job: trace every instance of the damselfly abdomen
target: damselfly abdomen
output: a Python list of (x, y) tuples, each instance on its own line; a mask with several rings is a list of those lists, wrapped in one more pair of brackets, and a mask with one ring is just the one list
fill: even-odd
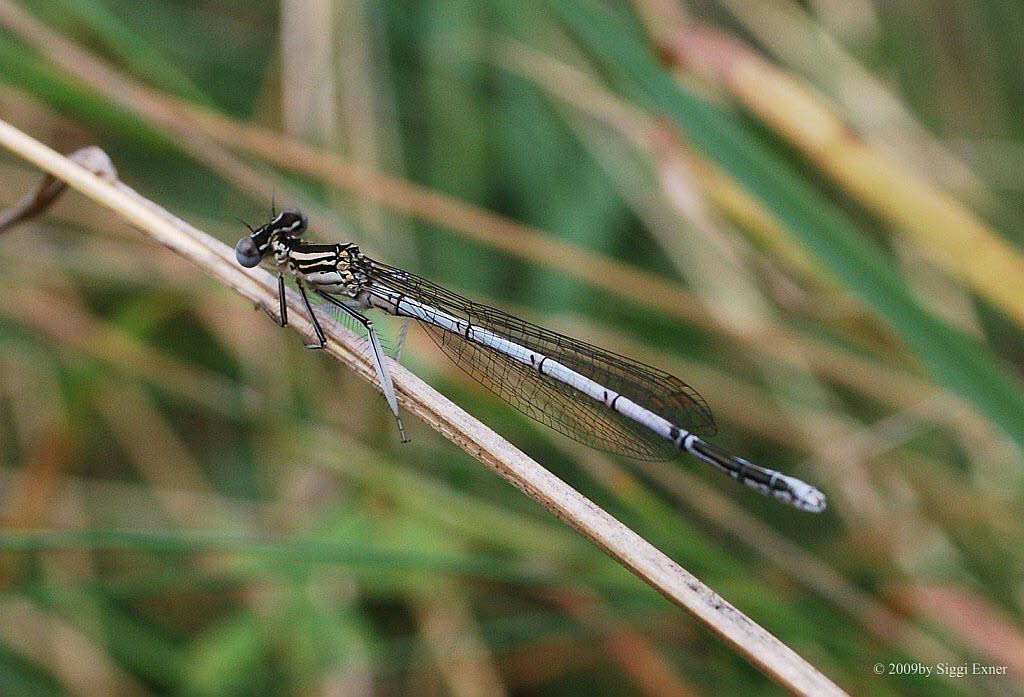
[(712, 465), (737, 480), (805, 511), (820, 512), (827, 506), (822, 492), (798, 479), (735, 457), (701, 438), (715, 434), (714, 419), (705, 401), (687, 384), (664, 371), (533, 324), (491, 307), (476, 303), (410, 273), (369, 259), (354, 244), (312, 244), (301, 241), (308, 222), (300, 212), (287, 209), (237, 243), (236, 256), (241, 266), (254, 267), (271, 254), (277, 265), (281, 324), (288, 323), (284, 294), (284, 273), (294, 277), (319, 340), (310, 348), (322, 348), (327, 342), (307, 293), (307, 289), (360, 323), (367, 331), (381, 388), (405, 438), (392, 384), (375, 329), (363, 311), (374, 308), (398, 317), (418, 320), (438, 345), (461, 369), (525, 414), (578, 441), (606, 451), (639, 459), (664, 460), (682, 450)]

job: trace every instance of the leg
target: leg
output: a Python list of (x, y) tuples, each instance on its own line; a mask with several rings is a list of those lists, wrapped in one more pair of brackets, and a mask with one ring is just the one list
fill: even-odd
[(285, 284), (283, 274), (279, 272), (278, 277), (279, 306), (280, 318), (279, 323), (281, 327), (286, 327), (288, 323), (287, 318), (287, 306), (285, 298)]
[(336, 298), (324, 292), (317, 291), (318, 295), (353, 318), (363, 326), (367, 332), (372, 350), (372, 356), (382, 390), (390, 408), (395, 417), (402, 442), (408, 442), (399, 411), (390, 374), (387, 370), (383, 361), (384, 353), (372, 321), (356, 310), (347, 306)]
[(318, 339), (318, 343), (312, 344), (306, 344), (305, 347), (309, 349), (323, 349), (326, 345), (326, 337), (317, 319), (302, 282), (298, 280), (297, 285), (306, 308), (311, 322)]
[(287, 312), (287, 308), (285, 300), (285, 284), (283, 274), (279, 273), (278, 278), (279, 310), (279, 316), (275, 317), (265, 306), (257, 305), (261, 309), (280, 327), (288, 327)]
[(399, 362), (407, 334), (409, 325), (411, 321), (409, 317), (405, 317), (403, 320), (397, 341), (397, 343), (393, 358), (395, 362)]

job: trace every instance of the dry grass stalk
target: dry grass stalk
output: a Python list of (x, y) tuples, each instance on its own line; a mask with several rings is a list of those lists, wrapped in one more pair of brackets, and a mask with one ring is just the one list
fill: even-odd
[(737, 40), (713, 28), (697, 25), (681, 26), (672, 41), (664, 46), (668, 59), (686, 70), (694, 71), (724, 88), (770, 127), (804, 153), (862, 205), (890, 223), (916, 245), (935, 264), (1004, 311), (1009, 316), (1024, 326), (1024, 256), (975, 214), (927, 180), (856, 136), (828, 100), (794, 77), (766, 61)]
[[(642, 538), (398, 364), (391, 362), (389, 366), (401, 405), (561, 519), (678, 606), (687, 610), (768, 676), (798, 695), (840, 695), (844, 693), (810, 664)], [(276, 284), (272, 275), (260, 269), (245, 270), (235, 262), (233, 249), (179, 219), (118, 181), (107, 181), (0, 120), (0, 144), (19, 157), (31, 163), (119, 215), (154, 240), (181, 255), (224, 284), (271, 313), (277, 313)], [(370, 382), (375, 372), (353, 333), (324, 317), (322, 322), (328, 338), (327, 352)], [(297, 295), (289, 291), (290, 325), (309, 341), (315, 336)]]

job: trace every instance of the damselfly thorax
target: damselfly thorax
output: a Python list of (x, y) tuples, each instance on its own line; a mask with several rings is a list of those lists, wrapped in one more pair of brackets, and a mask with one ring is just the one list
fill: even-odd
[(296, 238), (283, 236), (271, 244), (279, 271), (285, 271), (314, 287), (330, 293), (344, 294), (356, 299), (363, 290), (368, 280), (360, 265), (364, 259), (356, 246), (352, 244), (311, 244), (303, 243)]
[(308, 348), (324, 348), (326, 339), (306, 290), (358, 321), (367, 332), (381, 388), (405, 438), (392, 383), (373, 324), (361, 311), (373, 308), (407, 320), (416, 319), (446, 355), (464, 371), (523, 413), (578, 441), (609, 452), (646, 460), (668, 459), (678, 452), (686, 452), (753, 488), (808, 512), (824, 511), (826, 498), (815, 488), (798, 479), (734, 456), (703, 439), (715, 433), (714, 419), (705, 401), (695, 390), (675, 376), (635, 360), (533, 324), (495, 308), (476, 303), (416, 275), (369, 259), (354, 244), (311, 244), (301, 241), (307, 221), (300, 212), (287, 210), (240, 240), (235, 255), (242, 266), (253, 267), (269, 255), (277, 262), (281, 326), (288, 324), (283, 276), (293, 275), (319, 341)]

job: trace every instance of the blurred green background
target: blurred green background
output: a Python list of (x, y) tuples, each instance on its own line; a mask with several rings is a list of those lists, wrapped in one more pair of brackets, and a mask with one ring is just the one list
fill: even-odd
[[(0, 0), (0, 117), (65, 153), (93, 143), (110, 153), (124, 182), (229, 244), (268, 216), (272, 201), (308, 211), (315, 239), (358, 242), (368, 253), (478, 299), (674, 372), (702, 392), (719, 419), (718, 445), (817, 484), (829, 497), (829, 511), (812, 517), (756, 495), (696, 462), (633, 463), (595, 453), (527, 420), (460, 373), (413, 327), (402, 362), (659, 547), (846, 689), (866, 695), (1020, 694), (1024, 665), (1024, 392), (1020, 378), (1024, 316), (1024, 4), (1007, 0), (622, 1), (306, 0)], [(0, 695), (752, 695), (783, 693), (742, 657), (487, 469), (413, 418), (403, 446), (380, 394), (226, 289), (73, 192), (46, 215), (0, 236)], [(7, 152), (0, 156), (0, 205), (16, 202), (40, 175)], [(875, 675), (874, 663), (930, 666), (932, 676)], [(973, 663), (1006, 668), (1004, 677), (969, 675)], [(966, 677), (936, 676), (937, 667), (966, 665)]]

